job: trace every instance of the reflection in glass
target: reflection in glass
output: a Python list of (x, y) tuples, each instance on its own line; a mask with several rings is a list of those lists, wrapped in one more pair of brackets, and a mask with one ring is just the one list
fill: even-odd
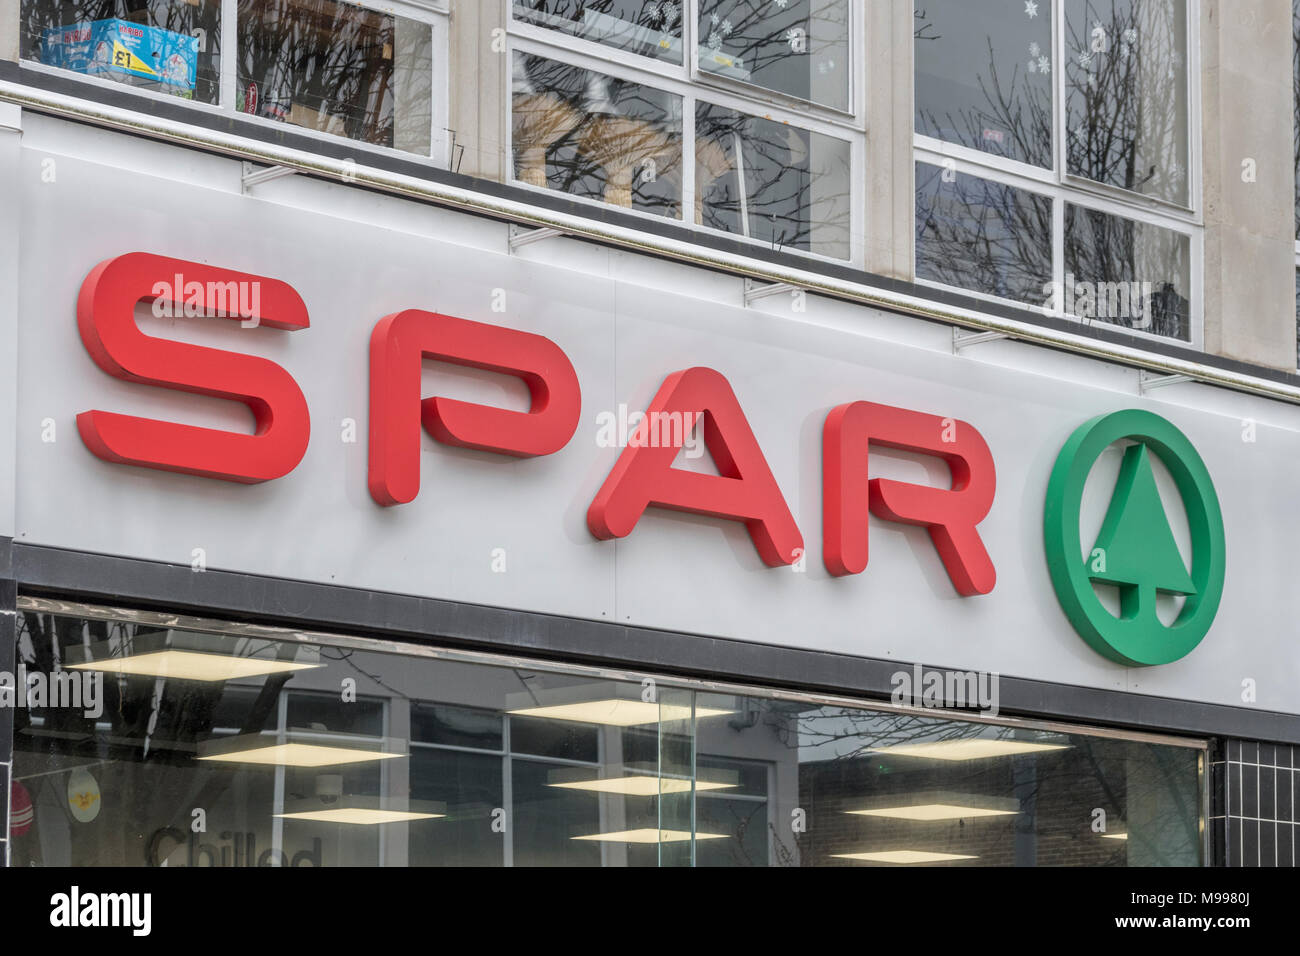
[[(19, 684), (44, 688), (15, 708), (10, 831), (12, 865), (140, 866), (539, 865), (1194, 865), (1200, 861), (1200, 750), (1067, 732), (708, 691), (498, 663), (322, 643), (276, 639), (274, 631), (176, 629), (171, 616), (150, 616), (155, 623), (83, 619), (27, 609), (19, 613)], [(223, 680), (143, 674), (122, 665), (163, 644), (259, 666)], [(638, 700), (659, 713), (636, 722), (575, 720), (574, 704)], [(98, 674), (103, 684), (74, 701), (50, 694)], [(78, 650), (105, 670), (58, 670)], [(569, 709), (564, 717), (521, 716), (555, 706)], [(192, 829), (194, 808), (204, 809), (205, 832)]]
[(1052, 291), (1052, 204), (1049, 198), (1011, 186), (923, 163), (916, 163), (916, 276), (960, 288), (1041, 306)]
[(517, 19), (547, 27), (578, 37), (675, 64), (681, 64), (682, 4), (671, 0), (535, 0), (513, 0), (513, 13)]
[(772, 244), (842, 259), (849, 257), (849, 220), (850, 148), (848, 142), (700, 101), (696, 113), (696, 223)]
[(928, 0), (917, 5), (915, 24), (915, 132), (1046, 169), (1053, 169), (1053, 55), (1052, 4), (1043, 1), (1032, 17), (1020, 4), (977, 2), (970, 0)]
[(681, 98), (634, 83), (516, 51), (513, 63), (512, 102), (512, 134), (515, 178), (525, 183), (603, 201), (610, 205), (681, 218)]
[[(210, 104), (218, 102), (220, 59), (220, 0), (21, 0), (20, 56), (28, 59)], [(104, 33), (95, 33), (93, 45), (91, 27), (111, 18), (159, 31), (131, 38), (140, 44), (132, 52), (150, 68), (145, 70), (128, 58), (115, 69), (106, 68), (120, 50), (110, 50)], [(194, 73), (189, 70), (190, 55), (194, 57)]]
[(1189, 122), (1187, 52), (1187, 16), (1185, 0), (1065, 0), (1065, 131), (1068, 173), (1182, 205), (1189, 205)]
[(428, 155), (431, 149), (432, 33), (430, 25), (333, 0), (238, 0), (239, 53), (236, 110), (372, 144)]
[(1065, 210), (1065, 260), (1066, 280), (1062, 291), (1064, 311), (1086, 321), (1097, 321), (1189, 341), (1190, 337), (1190, 238), (1184, 234), (1145, 223), (1067, 204)]
[(699, 0), (698, 63), (702, 71), (847, 112), (850, 94), (849, 33), (850, 7), (848, 0)]

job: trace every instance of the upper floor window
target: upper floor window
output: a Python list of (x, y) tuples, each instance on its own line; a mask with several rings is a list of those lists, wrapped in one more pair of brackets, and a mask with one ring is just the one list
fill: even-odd
[(769, 245), (844, 260), (854, 255), (854, 209), (850, 200), (862, 123), (855, 117), (851, 41), (856, 7), (848, 0), (693, 0), (654, 2), (623, 0), (512, 0), (511, 176), (517, 181), (644, 213), (679, 220)]
[[(338, 0), (22, 0), (21, 55), (27, 62), (239, 112), (254, 117), (410, 153), (436, 155), (434, 32), (441, 27), (440, 19), (416, 5), (384, 5), (384, 9)], [(223, 36), (235, 46), (223, 60)]]
[(1193, 99), (1195, 0), (927, 0), (915, 9), (915, 123), (917, 158), (917, 277), (1027, 304), (1056, 313), (1191, 342), (1199, 338), (1199, 296), (1195, 284), (1202, 255)]

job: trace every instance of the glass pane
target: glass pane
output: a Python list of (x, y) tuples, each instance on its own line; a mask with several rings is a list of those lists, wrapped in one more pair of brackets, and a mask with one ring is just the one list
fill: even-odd
[(596, 72), (517, 52), (513, 62), (512, 140), (515, 178), (525, 183), (672, 218), (681, 217), (681, 97)]
[(689, 690), (659, 687), (656, 693), (659, 705), (657, 772), (661, 780), (657, 803), (660, 839), (658, 862), (660, 866), (692, 866), (695, 860), (694, 848), (697, 842), (725, 842), (725, 835), (695, 830), (695, 792), (693, 780), (695, 772), (694, 730), (695, 722), (695, 693)]
[(765, 866), (770, 864), (770, 837), (775, 825), (769, 818), (769, 764), (761, 761), (728, 759), (701, 754), (696, 758), (699, 777), (697, 784), (697, 828), (702, 833), (726, 834), (727, 839), (704, 839), (697, 842), (696, 859), (699, 866)]
[(694, 694), (687, 690), (608, 681), (563, 674), (149, 625), (23, 613), (18, 683), (42, 688), (16, 718), (14, 792), (33, 812), (13, 833), (12, 854), (16, 865), (323, 866), (350, 865), (656, 865), (692, 862)]
[(1190, 341), (1190, 238), (1184, 234), (1143, 223), (1067, 204), (1065, 228), (1065, 281), (1060, 304), (1064, 312), (1087, 322), (1096, 321)]
[(429, 156), (431, 148), (432, 104), (432, 26), (333, 0), (238, 0), (239, 59), (236, 110), (372, 144)]
[(695, 223), (760, 240), (775, 247), (791, 248), (841, 259), (849, 258), (850, 182), (850, 147), (848, 142), (700, 101), (696, 113), (696, 146)]
[(699, 64), (700, 70), (843, 111), (849, 110), (850, 84), (849, 38), (850, 4), (845, 0), (699, 0)]
[(513, 0), (513, 12), (517, 19), (674, 64), (682, 64), (682, 5), (680, 0), (578, 0)]
[(21, 0), (20, 56), (49, 65), (206, 103), (217, 103), (219, 91), (220, 0)]
[(1189, 128), (1186, 2), (1179, 0), (1066, 0), (1065, 48), (1067, 171), (1072, 174), (1178, 204), (1189, 204)]
[(916, 163), (916, 268), (918, 277), (973, 291), (1041, 306), (1052, 291), (1052, 204), (1050, 198), (1000, 183), (924, 163)]
[(422, 702), (414, 702), (411, 711), (412, 741), (493, 751), (501, 751), (503, 744), (503, 720), (500, 714), (489, 711)]
[(1052, 4), (1047, 0), (1034, 4), (962, 0), (926, 0), (916, 6), (915, 35), (915, 132), (1046, 169), (1053, 168), (1054, 77)]
[[(141, 624), (21, 612), (17, 671), (0, 683), (0, 701), (18, 686), (32, 689), (13, 711), (12, 865), (142, 866), (535, 865), (802, 865), (855, 863), (1193, 865), (1200, 861), (1200, 751), (1068, 732), (715, 693), (570, 674)], [(523, 754), (514, 743), (516, 727), (549, 727), (550, 755)], [(355, 680), (355, 695), (338, 693), (345, 677)]]
[(765, 762), (768, 773), (766, 802), (745, 800), (742, 787), (699, 794), (699, 826), (733, 834), (731, 841), (699, 842), (699, 861), (723, 865), (954, 865), (1188, 866), (1201, 863), (1200, 753), (1197, 749), (1133, 742), (1094, 736), (838, 707), (749, 698), (736, 700), (737, 715), (717, 729), (700, 725), (701, 770), (725, 752)]
[(503, 807), (503, 760), (501, 756), (414, 747), (410, 756), (411, 796), (413, 800), (449, 809), (436, 826), (410, 826), (409, 866), (500, 866), (504, 864), (504, 840), (493, 828), (493, 811)]

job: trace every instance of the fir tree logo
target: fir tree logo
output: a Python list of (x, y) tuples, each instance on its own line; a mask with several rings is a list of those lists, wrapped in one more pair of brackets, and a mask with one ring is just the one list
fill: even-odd
[(1091, 581), (1116, 585), (1121, 592), (1121, 617), (1126, 620), (1150, 619), (1156, 617), (1156, 593), (1195, 595), (1196, 590), (1178, 548), (1156, 485), (1147, 446), (1137, 443), (1126, 450), (1113, 496), (1089, 563)]
[[(1061, 606), (1077, 631), (1095, 650), (1114, 661), (1136, 667), (1168, 663), (1189, 654), (1209, 631), (1221, 600), (1225, 570), (1225, 536), (1218, 497), (1204, 463), (1188, 439), (1171, 422), (1147, 411), (1129, 410), (1098, 417), (1077, 429), (1061, 450), (1049, 480), (1044, 526), (1049, 571)], [(1134, 443), (1127, 447), (1097, 541), (1086, 557), (1082, 550), (1079, 523), (1084, 485), (1098, 457), (1110, 446), (1125, 439)], [(1156, 455), (1173, 477), (1187, 515), (1193, 553), (1190, 569), (1179, 551), (1153, 474), (1151, 455)], [(1166, 627), (1157, 614), (1157, 596), (1161, 594), (1182, 595), (1185, 600), (1176, 620)], [(1120, 611), (1117, 617), (1101, 603), (1093, 583), (1113, 585), (1120, 591)]]

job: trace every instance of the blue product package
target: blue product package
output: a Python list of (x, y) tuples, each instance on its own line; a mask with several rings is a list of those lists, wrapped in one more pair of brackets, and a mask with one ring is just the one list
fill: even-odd
[(146, 86), (156, 85), (169, 92), (192, 96), (196, 81), (198, 42), (196, 37), (117, 19), (107, 19), (61, 27), (46, 31), (42, 46), (42, 63), (90, 75), (104, 75), (119, 78), (129, 77), (147, 81)]

